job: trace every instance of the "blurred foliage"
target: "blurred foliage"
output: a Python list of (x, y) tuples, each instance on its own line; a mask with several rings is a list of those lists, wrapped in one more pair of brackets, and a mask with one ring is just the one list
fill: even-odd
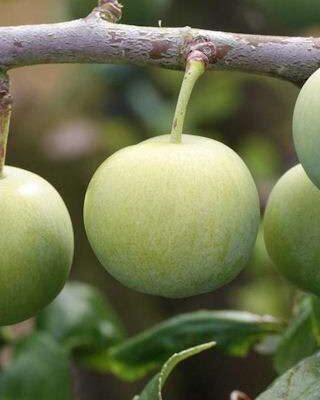
[(241, 85), (243, 80), (241, 76), (233, 75), (229, 76), (225, 73), (218, 73), (214, 74), (208, 74), (200, 82), (197, 89), (199, 95), (194, 97), (188, 112), (188, 117), (194, 126), (198, 126), (215, 121), (217, 123), (225, 120), (239, 110), (239, 106), (243, 100), (242, 96)]
[(171, 0), (153, 0), (151, 3), (150, 0), (135, 0), (134, 2), (130, 0), (121, 0), (124, 7), (123, 21), (124, 23), (141, 25), (139, 24), (146, 24), (157, 25), (158, 21), (163, 18), (171, 3)]
[(245, 161), (257, 182), (267, 182), (273, 179), (277, 174), (280, 169), (281, 161), (279, 153), (278, 153), (275, 145), (268, 140), (268, 138), (259, 136), (255, 134), (251, 134), (243, 138), (243, 139), (239, 146), (239, 154)]
[(85, 365), (103, 372), (110, 371), (121, 378), (132, 381), (140, 378), (150, 371), (158, 367), (173, 354), (183, 350), (211, 340), (216, 342), (217, 348), (230, 355), (237, 356), (245, 356), (250, 350), (252, 346), (267, 336), (281, 332), (282, 326), (280, 322), (270, 317), (262, 317), (244, 312), (228, 311), (200, 311), (192, 313), (180, 315), (164, 322), (103, 352), (84, 358)]
[(268, 254), (264, 243), (263, 234), (263, 228), (261, 227), (257, 238), (253, 253), (246, 272), (248, 276), (248, 281), (236, 290), (231, 304), (254, 313), (263, 314), (269, 314), (284, 318), (288, 318), (290, 314), (290, 310), (292, 301), (290, 300), (293, 290), (285, 280), (276, 272), (272, 262)]
[(320, 320), (318, 315), (320, 308), (320, 300), (314, 296), (306, 296), (302, 301), (299, 307), (297, 314), (291, 322), (290, 325), (280, 341), (279, 346), (276, 352), (274, 360), (275, 368), (279, 374), (284, 372), (288, 369), (292, 367), (301, 360), (315, 353), (320, 347), (320, 336), (319, 328)]
[(97, 6), (98, 2), (97, 0), (69, 0), (66, 4), (68, 12), (70, 16), (70, 18), (81, 18), (87, 16), (93, 9), (93, 8)]
[(292, 30), (299, 30), (315, 26), (319, 26), (320, 16), (320, 2), (316, 0), (255, 0), (270, 21), (282, 27), (285, 26)]
[(44, 334), (35, 334), (19, 342), (15, 349), (15, 353), (13, 358), (0, 374), (0, 398), (4, 400), (33, 400), (37, 399), (46, 400), (72, 400), (72, 388), (71, 375), (69, 363), (67, 356), (63, 349), (48, 335)]
[(45, 332), (49, 334), (58, 342), (62, 344), (67, 350), (88, 351), (96, 351), (112, 345), (122, 340), (124, 336), (123, 329), (119, 320), (115, 313), (108, 304), (102, 294), (95, 288), (86, 284), (77, 282), (67, 283), (58, 297), (48, 307), (41, 311), (37, 317), (37, 329)]
[[(168, 375), (177, 363), (190, 356), (212, 347), (214, 339), (218, 348), (228, 354), (235, 356), (245, 356), (253, 345), (270, 336), (281, 333), (283, 325), (272, 317), (262, 317), (244, 312), (228, 311), (201, 311), (178, 316), (168, 320), (129, 339), (124, 338), (122, 328), (118, 318), (105, 299), (94, 287), (77, 282), (69, 282), (54, 302), (43, 310), (37, 317), (34, 331), (19, 341), (12, 337), (9, 343), (13, 348), (14, 356), (0, 374), (0, 398), (4, 400), (27, 400), (31, 399), (52, 400), (56, 398), (63, 400), (71, 400), (70, 364), (73, 360), (101, 372), (111, 372), (119, 377), (130, 380), (136, 380), (165, 363), (161, 371), (147, 386), (140, 399), (149, 399), (162, 398), (157, 388), (161, 389)], [(200, 345), (208, 340), (212, 342), (206, 345)], [(57, 385), (57, 390), (52, 390)]]

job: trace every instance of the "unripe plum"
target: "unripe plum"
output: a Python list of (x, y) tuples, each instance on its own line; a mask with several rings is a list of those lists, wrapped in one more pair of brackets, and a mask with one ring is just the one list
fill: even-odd
[(93, 176), (86, 194), (84, 208), (84, 219), (87, 235), (97, 257), (111, 275), (130, 288), (146, 293), (173, 298), (180, 298), (205, 293), (221, 286), (233, 279), (246, 264), (256, 239), (260, 217), (258, 193), (250, 172), (237, 154), (225, 145), (211, 139), (183, 134), (181, 143), (171, 143), (167, 134), (118, 151), (105, 161)]
[(300, 164), (289, 170), (286, 174), (282, 176), (273, 189), (270, 195), (264, 218), (264, 235), (266, 247), (271, 258), (280, 272), (290, 281), (304, 291), (320, 294), (320, 214), (320, 191), (311, 181)]
[(7, 325), (19, 322), (32, 316), (53, 300), (62, 288), (69, 273), (73, 257), (74, 242), (72, 225), (66, 206), (57, 191), (46, 181), (37, 175), (22, 169), (6, 166), (0, 179), (0, 213), (1, 217), (0, 232), (0, 325)]
[(300, 161), (307, 174), (316, 186), (320, 188), (320, 156), (319, 154), (320, 144), (320, 70), (319, 68), (307, 81), (302, 88), (297, 99), (294, 112), (293, 121), (293, 132), (294, 142), (297, 154)]

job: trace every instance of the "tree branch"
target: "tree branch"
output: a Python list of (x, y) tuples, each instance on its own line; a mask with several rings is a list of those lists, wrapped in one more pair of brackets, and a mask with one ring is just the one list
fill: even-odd
[(296, 38), (239, 34), (200, 30), (188, 28), (168, 28), (131, 26), (111, 23), (102, 18), (101, 11), (98, 7), (86, 18), (63, 23), (0, 28), (0, 69), (6, 70), (27, 65), (55, 63), (125, 63), (137, 65), (149, 65), (181, 70), (185, 69), (185, 45), (193, 38), (199, 35), (207, 37), (216, 46), (217, 52), (215, 60), (212, 60), (209, 67), (221, 70), (233, 70), (256, 73), (273, 76), (287, 80), (297, 84), (302, 84), (320, 65), (320, 38), (306, 37)]

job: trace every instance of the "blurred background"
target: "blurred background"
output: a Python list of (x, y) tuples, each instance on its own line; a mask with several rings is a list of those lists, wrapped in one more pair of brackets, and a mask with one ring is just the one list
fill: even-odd
[[(183, 300), (168, 300), (137, 293), (123, 287), (107, 274), (94, 256), (86, 238), (82, 218), (82, 207), (86, 188), (93, 173), (106, 157), (121, 148), (169, 131), (181, 80), (183, 73), (157, 69), (107, 65), (51, 65), (22, 68), (11, 72), (14, 109), (8, 152), (8, 164), (31, 170), (44, 177), (58, 189), (69, 208), (75, 229), (76, 249), (71, 279), (87, 282), (100, 288), (123, 320), (129, 333), (133, 334), (178, 313), (206, 308), (211, 309), (239, 309), (286, 318), (291, 314), (293, 291), (275, 271), (267, 255), (260, 235), (250, 264), (232, 283), (212, 293)], [(211, 72), (201, 79), (194, 92), (186, 121), (186, 132), (218, 139), (231, 147), (241, 155), (249, 167), (257, 183), (263, 206), (274, 183), (286, 170), (297, 162), (292, 143), (291, 132), (292, 112), (298, 89), (291, 84), (270, 78), (238, 73)], [(123, 23), (157, 26), (160, 19), (163, 26), (186, 26), (247, 33), (297, 35), (320, 35), (320, 1), (313, 0), (201, 0), (196, 3), (191, 0), (123, 0), (124, 10)], [(182, 365), (171, 379), (165, 394), (165, 399), (186, 400), (229, 399), (230, 391), (239, 388), (253, 397), (271, 382), (275, 375), (270, 360), (253, 352), (245, 359), (228, 358), (216, 351), (193, 358)], [(0, 0), (0, 25), (10, 25), (53, 22), (86, 16), (97, 2), (91, 0)], [(129, 384), (107, 375), (102, 375), (74, 368), (75, 388), (79, 400), (118, 399), (129, 399), (143, 387), (145, 381)]]

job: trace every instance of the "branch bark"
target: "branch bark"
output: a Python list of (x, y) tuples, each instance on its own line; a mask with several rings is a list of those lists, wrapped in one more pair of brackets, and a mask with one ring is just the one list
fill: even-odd
[(210, 68), (220, 70), (234, 70), (269, 75), (284, 79), (300, 85), (320, 66), (320, 38), (306, 37), (283, 37), (240, 34), (184, 28), (167, 28), (131, 26), (111, 23), (102, 18), (100, 10), (96, 9), (86, 18), (63, 23), (9, 27), (0, 27), (0, 69), (7, 70), (28, 65), (54, 63), (125, 63), (137, 65), (148, 65), (185, 70), (184, 49), (187, 42), (199, 35), (207, 37), (216, 47), (217, 51), (216, 58), (210, 64)]

